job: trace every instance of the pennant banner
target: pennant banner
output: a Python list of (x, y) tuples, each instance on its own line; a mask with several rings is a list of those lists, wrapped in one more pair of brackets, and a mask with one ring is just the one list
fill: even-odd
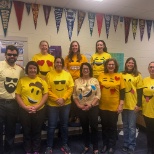
[(18, 26), (20, 31), (22, 18), (23, 14), (24, 6), (24, 2), (17, 1), (13, 1), (14, 3), (15, 10), (18, 24)]
[(139, 19), (132, 19), (132, 27), (133, 37), (135, 41), (135, 39), (137, 30), (138, 20)]
[(92, 36), (94, 24), (95, 22), (95, 13), (92, 13), (88, 12), (88, 16), (89, 24), (90, 32), (91, 36)]
[(37, 22), (39, 10), (39, 4), (32, 4), (32, 10), (34, 23), (35, 28), (35, 30), (37, 26)]
[(140, 33), (140, 37), (141, 41), (142, 41), (144, 33), (145, 25), (145, 20), (143, 19), (139, 19), (139, 23)]
[(2, 23), (4, 34), (5, 37), (7, 32), (9, 20), (12, 6), (12, 1), (9, 1), (3, 0), (1, 1), (0, 2), (0, 11)]
[(31, 4), (32, 3), (25, 3), (26, 7), (26, 8), (28, 15), (30, 14)]
[(152, 20), (146, 20), (147, 26), (147, 28), (148, 40), (150, 39), (151, 30), (152, 24)]
[(86, 12), (82, 11), (78, 11), (78, 18), (77, 31), (77, 35), (79, 35), (80, 30), (84, 21), (86, 14)]
[(71, 9), (65, 9), (65, 13), (67, 25), (68, 33), (70, 42), (71, 41), (72, 33), (74, 25), (75, 18), (76, 14), (76, 11)]
[(97, 13), (96, 16), (97, 22), (98, 30), (99, 38), (100, 36), (102, 27), (103, 19), (103, 14)]
[(46, 25), (48, 24), (48, 20), (50, 15), (51, 7), (52, 6), (49, 6), (43, 5), (44, 14)]
[(119, 16), (114, 15), (113, 17), (113, 21), (115, 32), (116, 32), (119, 19)]
[(129, 32), (130, 28), (131, 18), (127, 17), (124, 17), (125, 31), (125, 43), (129, 42), (128, 41)]
[(111, 15), (105, 15), (105, 23), (106, 29), (107, 39), (109, 35), (110, 24), (112, 15), (111, 17)]
[(63, 8), (61, 8), (55, 7), (54, 10), (55, 18), (57, 30), (57, 34), (59, 31), (60, 25), (63, 12)]

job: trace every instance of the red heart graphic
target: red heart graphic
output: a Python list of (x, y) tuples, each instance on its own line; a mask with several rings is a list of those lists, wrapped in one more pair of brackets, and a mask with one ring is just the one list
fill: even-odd
[(53, 64), (51, 61), (47, 60), (46, 62), (49, 67), (54, 65)]
[(44, 64), (44, 60), (38, 60), (37, 63), (38, 65), (43, 66)]
[(120, 77), (115, 76), (115, 80), (117, 81), (120, 80)]
[(114, 89), (110, 89), (111, 94), (114, 94), (116, 90)]

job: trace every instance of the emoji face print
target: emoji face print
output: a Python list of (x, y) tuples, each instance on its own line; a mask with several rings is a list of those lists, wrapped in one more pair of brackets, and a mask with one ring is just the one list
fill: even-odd
[(31, 104), (35, 104), (38, 103), (40, 96), (41, 95), (42, 95), (44, 89), (42, 83), (38, 82), (34, 83), (30, 83), (29, 85), (30, 89), (31, 87), (30, 94), (27, 98), (28, 100)]
[(40, 69), (40, 73), (43, 75), (46, 75), (49, 71), (50, 69), (48, 68), (53, 67), (53, 62), (49, 60), (44, 61), (46, 60), (38, 60), (37, 63), (38, 64)]
[(4, 86), (7, 92), (9, 93), (13, 93), (15, 91), (18, 79), (19, 78), (14, 78), (6, 77), (5, 81), (4, 82)]
[(144, 99), (145, 99), (147, 103), (153, 98), (154, 98), (154, 85), (150, 86), (148, 89), (148, 87), (144, 87), (143, 89), (143, 93)]
[(127, 82), (125, 90), (125, 93), (130, 93), (134, 94), (135, 92), (132, 87), (131, 84), (132, 80), (130, 79), (129, 79), (124, 78), (124, 81)]
[(104, 65), (106, 59), (103, 57), (99, 59), (97, 56), (94, 60), (93, 65), (95, 65), (99, 66)]
[(59, 91), (63, 91), (65, 87), (66, 81), (67, 80), (61, 80), (57, 81), (54, 81), (55, 87), (56, 85), (56, 90)]

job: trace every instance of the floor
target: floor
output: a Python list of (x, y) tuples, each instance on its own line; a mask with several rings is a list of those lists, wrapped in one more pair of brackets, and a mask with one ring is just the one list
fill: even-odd
[[(78, 134), (75, 133), (75, 136), (72, 132), (69, 136), (69, 145), (71, 149), (72, 153), (73, 154), (80, 154), (83, 148), (83, 145), (81, 131), (79, 130), (80, 133)], [(139, 132), (137, 138), (137, 144), (135, 152), (135, 154), (146, 154), (147, 152), (146, 142), (146, 138), (145, 131), (143, 129), (139, 129)], [(122, 135), (118, 135), (118, 138), (116, 147), (115, 154), (126, 154), (119, 149), (121, 148), (123, 141), (123, 137)], [(60, 151), (60, 139), (56, 137), (54, 143), (54, 145), (53, 154), (62, 154), (64, 153)], [(22, 147), (22, 143), (16, 143), (15, 146), (15, 153), (18, 154), (24, 154), (24, 151)], [(46, 139), (43, 139), (42, 142), (41, 150), (40, 154), (44, 154), (46, 147)], [(102, 147), (101, 136), (101, 131), (99, 131), (99, 149), (103, 148)], [(88, 154), (92, 154), (92, 147), (88, 153)], [(121, 132), (121, 130), (118, 131)]]

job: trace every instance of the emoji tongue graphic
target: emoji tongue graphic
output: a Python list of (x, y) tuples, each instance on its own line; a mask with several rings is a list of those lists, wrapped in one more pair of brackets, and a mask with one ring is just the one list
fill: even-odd
[(149, 102), (149, 97), (146, 97), (146, 102)]
[(134, 94), (134, 90), (132, 88), (131, 93)]

